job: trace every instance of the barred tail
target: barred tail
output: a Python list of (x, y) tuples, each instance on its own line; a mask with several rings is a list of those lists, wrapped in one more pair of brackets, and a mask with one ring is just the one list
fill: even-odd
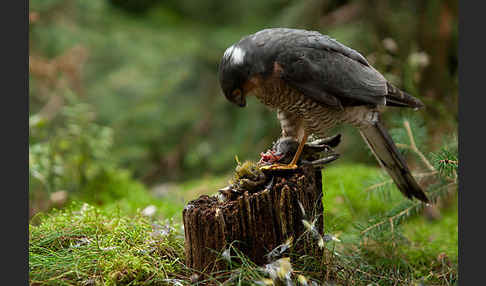
[(370, 126), (360, 128), (360, 132), (380, 164), (387, 172), (391, 176), (401, 193), (410, 199), (414, 197), (424, 202), (428, 203), (428, 199), (421, 187), (418, 184), (412, 175), (407, 165), (390, 136), (382, 124), (378, 120)]

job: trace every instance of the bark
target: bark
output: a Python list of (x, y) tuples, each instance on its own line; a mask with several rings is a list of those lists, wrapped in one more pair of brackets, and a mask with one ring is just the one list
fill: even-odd
[[(220, 259), (222, 251), (228, 248), (230, 242), (258, 265), (262, 265), (271, 261), (265, 255), (291, 237), (295, 241), (301, 238), (292, 250), (294, 253), (316, 255), (320, 251), (316, 243), (310, 235), (301, 236), (306, 230), (302, 222), (303, 218), (311, 221), (317, 217), (316, 228), (321, 235), (323, 231), (323, 223), (322, 186), (321, 171), (310, 166), (303, 166), (295, 171), (285, 173), (267, 174), (267, 183), (256, 189), (245, 191), (238, 197), (232, 200), (220, 201), (217, 197), (204, 195), (188, 203), (183, 212), (183, 218), (185, 233), (185, 244), (186, 262), (188, 266), (196, 270), (206, 272), (224, 269), (225, 265), (224, 260)], [(271, 187), (265, 187), (273, 175), (273, 183)], [(301, 210), (298, 202), (302, 204), (305, 214)]]

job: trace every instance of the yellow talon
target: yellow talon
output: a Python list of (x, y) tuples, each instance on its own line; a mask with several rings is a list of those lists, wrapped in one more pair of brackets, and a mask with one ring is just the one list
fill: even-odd
[(260, 167), (260, 169), (265, 170), (294, 170), (298, 168), (299, 167), (295, 164), (271, 164), (273, 165), (268, 165)]

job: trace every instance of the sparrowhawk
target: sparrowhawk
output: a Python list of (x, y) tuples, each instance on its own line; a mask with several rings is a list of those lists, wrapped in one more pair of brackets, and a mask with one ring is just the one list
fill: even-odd
[(342, 123), (349, 124), (357, 128), (380, 164), (392, 178), (400, 191), (408, 198), (417, 198), (428, 203), (428, 198), (411, 174), (407, 164), (381, 122), (379, 107), (384, 106), (407, 107), (418, 109), (424, 106), (420, 100), (398, 89), (389, 82), (358, 52), (319, 32), (295, 29), (276, 28), (266, 29), (244, 37), (238, 42), (226, 49), (219, 66), (219, 80), (223, 93), (227, 99), (241, 107), (246, 106), (246, 96), (253, 95), (262, 103), (276, 110), (282, 131), (282, 136), (291, 136), (300, 142), (299, 147), (292, 161), (285, 168), (294, 168), (307, 138), (311, 133), (321, 138), (333, 127)]

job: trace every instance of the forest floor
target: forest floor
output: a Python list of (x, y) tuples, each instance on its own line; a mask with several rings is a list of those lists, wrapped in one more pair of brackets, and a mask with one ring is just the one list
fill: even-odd
[[(127, 176), (116, 177), (108, 188), (115, 188), (118, 195), (116, 200), (110, 201), (100, 196), (97, 204), (74, 200), (60, 210), (53, 210), (35, 215), (29, 225), (29, 275), (31, 285), (190, 285), (197, 275), (184, 265), (184, 234), (181, 222), (182, 209), (186, 203), (202, 194), (215, 194), (217, 189), (226, 186), (229, 176), (208, 177), (180, 184), (160, 185), (150, 191)], [(365, 188), (380, 172), (377, 168), (354, 164), (344, 164), (330, 167), (323, 171), (325, 233), (333, 235), (338, 240), (326, 243), (324, 257), (291, 257), (290, 263), (282, 259), (261, 268), (241, 256), (238, 261), (229, 257), (221, 257), (228, 260), (228, 271), (206, 275), (199, 273), (199, 281), (212, 281), (214, 285), (226, 281), (226, 285), (265, 285), (276, 284), (280, 278), (283, 283), (290, 283), (289, 278), (296, 285), (391, 285), (457, 285), (458, 228), (457, 195), (455, 195), (433, 215), (422, 214), (409, 217), (398, 227), (381, 231), (379, 235), (369, 236), (358, 229), (357, 225), (368, 222), (372, 218), (390, 210), (405, 199), (398, 191), (382, 192)]]

